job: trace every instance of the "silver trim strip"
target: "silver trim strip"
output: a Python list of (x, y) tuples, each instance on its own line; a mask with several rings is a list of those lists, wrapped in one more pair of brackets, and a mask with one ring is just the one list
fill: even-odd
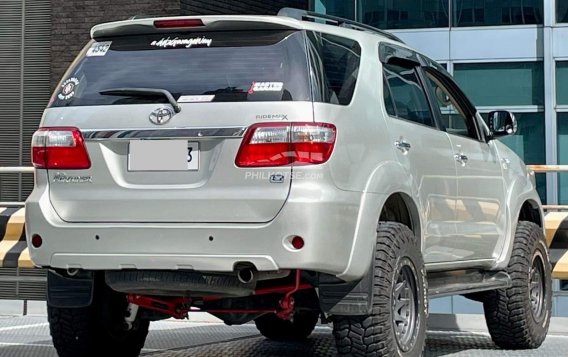
[(180, 128), (140, 129), (91, 129), (81, 130), (83, 137), (86, 141), (115, 140), (146, 139), (163, 139), (186, 138), (242, 138), (247, 127), (222, 127), (220, 128)]

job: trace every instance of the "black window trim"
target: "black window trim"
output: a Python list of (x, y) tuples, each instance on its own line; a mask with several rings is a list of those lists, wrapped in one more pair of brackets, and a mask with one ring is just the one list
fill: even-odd
[[(432, 99), (427, 86), (425, 86), (426, 82), (421, 68), (425, 61), (420, 60), (421, 55), (409, 49), (398, 46), (396, 45), (384, 43), (379, 43), (379, 58), (382, 65), (381, 68), (383, 90), (388, 89), (391, 95), (396, 116), (390, 115), (386, 109), (384, 98), (384, 93), (381, 102), (388, 116), (395, 119), (404, 121), (427, 128), (439, 131), (444, 131), (441, 121), (434, 109)], [(397, 110), (389, 83), (385, 73), (384, 66), (386, 64), (395, 64), (402, 67), (413, 69), (417, 75), (418, 81), (425, 95), (434, 124), (434, 126), (427, 125), (403, 118), (398, 116)]]
[[(431, 66), (422, 66), (423, 75), (425, 80), (427, 80), (427, 72), (440, 81), (456, 101), (460, 108), (467, 116), (466, 120), (470, 120), (474, 126), (477, 138), (455, 134), (448, 132), (441, 119), (441, 114), (439, 109), (435, 111), (435, 115), (438, 119), (441, 125), (441, 129), (450, 135), (468, 139), (479, 142), (487, 143), (487, 139), (483, 133), (477, 118), (477, 110), (471, 103), (452, 78)], [(431, 105), (435, 105), (438, 106), (435, 96), (430, 87), (428, 85), (427, 91), (431, 101)]]
[[(305, 45), (306, 58), (309, 69), (308, 68), (309, 75), (310, 91), (313, 103), (319, 103), (335, 105), (343, 107), (348, 107), (352, 105), (355, 99), (358, 88), (360, 85), (361, 78), (359, 76), (360, 69), (362, 62), (362, 54), (363, 48), (358, 40), (340, 35), (318, 31), (310, 30), (304, 30), (303, 33)], [(355, 86), (349, 102), (344, 104), (338, 103), (333, 103), (323, 100), (317, 92), (317, 86), (315, 82), (316, 79), (313, 70), (315, 65), (319, 67), (319, 63), (316, 65), (315, 60), (312, 55), (313, 54), (310, 42), (310, 34), (314, 35), (316, 34), (336, 37), (352, 41), (359, 47), (359, 56), (358, 71)]]

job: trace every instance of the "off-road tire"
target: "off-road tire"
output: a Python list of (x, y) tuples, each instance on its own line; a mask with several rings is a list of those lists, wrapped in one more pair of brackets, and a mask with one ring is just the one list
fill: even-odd
[[(410, 357), (421, 356), (425, 345), (426, 329), (428, 312), (426, 275), (419, 242), (408, 227), (402, 224), (394, 222), (380, 222), (377, 229), (377, 240), (373, 268), (373, 302), (371, 314), (366, 316), (333, 316), (333, 331), (339, 356), (399, 356)], [(415, 321), (411, 342), (403, 349), (396, 335), (393, 318), (395, 310), (395, 286), (400, 272), (407, 269), (408, 264), (413, 265), (415, 284)]]
[[(495, 344), (504, 349), (532, 349), (537, 348), (544, 342), (549, 328), (551, 313), (552, 284), (551, 277), (551, 267), (542, 228), (532, 222), (520, 221), (517, 226), (512, 254), (507, 270), (512, 279), (512, 287), (489, 292), (484, 302), (485, 317), (490, 334)], [(533, 312), (533, 306), (531, 302), (531, 291), (530, 286), (535, 259), (540, 259), (542, 263), (542, 277), (544, 284), (542, 302), (542, 308), (539, 315)]]
[(149, 327), (149, 321), (137, 321), (132, 330), (125, 332), (123, 322), (127, 304), (125, 296), (114, 292), (105, 287), (97, 292), (92, 305), (82, 308), (64, 308), (48, 306), (48, 319), (53, 343), (60, 357), (93, 357), (110, 356), (133, 357), (139, 356), (147, 335)]
[(303, 340), (309, 337), (313, 331), (319, 319), (318, 312), (307, 310), (303, 310), (295, 313), (292, 320), (282, 320), (274, 314), (265, 314), (255, 319), (255, 324), (260, 333), (268, 339), (279, 341), (296, 341)]

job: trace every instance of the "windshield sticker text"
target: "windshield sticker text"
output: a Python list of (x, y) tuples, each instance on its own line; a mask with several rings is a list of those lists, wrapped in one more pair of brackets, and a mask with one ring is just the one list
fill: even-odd
[(283, 82), (252, 82), (250, 87), (248, 91), (249, 94), (253, 94), (256, 92), (278, 92), (282, 91), (283, 87)]
[(61, 90), (59, 94), (58, 93), (58, 98), (61, 100), (66, 100), (70, 99), (75, 95), (75, 91), (78, 84), (79, 84), (79, 80), (77, 78), (73, 77), (64, 81), (61, 86)]
[(106, 42), (99, 42), (93, 43), (91, 47), (89, 49), (86, 54), (86, 57), (96, 57), (105, 56), (108, 51), (109, 50), (112, 43), (112, 41), (108, 41)]
[(212, 43), (212, 39), (209, 39), (205, 37), (189, 38), (179, 38), (177, 37), (173, 38), (167, 37), (160, 40), (151, 42), (151, 46), (166, 48), (174, 48), (182, 46), (186, 48), (190, 48), (196, 46), (205, 46), (210, 47)]

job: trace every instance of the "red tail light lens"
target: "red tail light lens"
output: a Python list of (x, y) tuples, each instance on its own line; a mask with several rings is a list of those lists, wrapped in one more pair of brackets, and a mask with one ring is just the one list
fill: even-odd
[(154, 28), (181, 28), (198, 27), (205, 26), (201, 19), (173, 19), (171, 20), (158, 20), (154, 21)]
[(325, 123), (295, 122), (291, 123), (261, 123), (251, 126), (247, 131), (236, 158), (235, 162), (238, 167), (261, 167), (282, 166), (291, 164), (298, 165), (321, 164), (326, 162), (332, 153), (336, 137), (336, 129), (334, 125)]
[(78, 128), (71, 127), (53, 127), (49, 128), (41, 128), (32, 136), (32, 162), (34, 167), (42, 169), (86, 169), (90, 168), (91, 164), (82, 136)]

